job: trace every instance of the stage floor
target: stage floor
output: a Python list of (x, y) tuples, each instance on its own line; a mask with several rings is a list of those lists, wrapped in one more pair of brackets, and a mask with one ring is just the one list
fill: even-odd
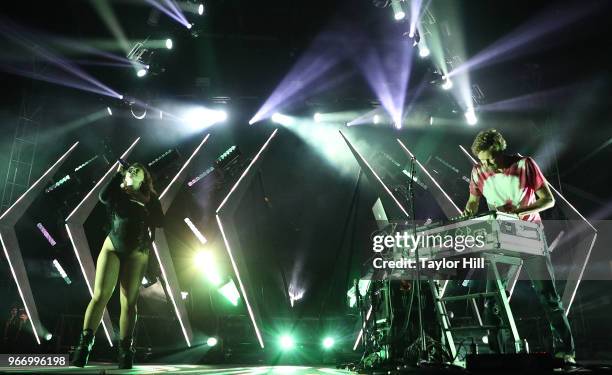
[(175, 374), (193, 374), (243, 375), (251, 374), (253, 375), (262, 374), (320, 375), (339, 374), (356, 374), (348, 371), (329, 368), (296, 366), (248, 366), (244, 367), (234, 366), (190, 365), (136, 365), (132, 370), (118, 370), (115, 363), (92, 363), (85, 368), (69, 367), (61, 367), (45, 368), (41, 367), (24, 369), (20, 368), (0, 367), (0, 373), (13, 374), (127, 374), (162, 374), (166, 373)]

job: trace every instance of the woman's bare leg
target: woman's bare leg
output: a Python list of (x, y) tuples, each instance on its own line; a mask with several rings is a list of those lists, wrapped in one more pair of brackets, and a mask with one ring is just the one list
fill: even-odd
[(120, 263), (119, 259), (109, 238), (107, 236), (97, 260), (93, 297), (86, 310), (83, 326), (83, 330), (91, 329), (95, 333), (101, 321), (104, 310), (114, 290), (117, 281), (120, 268)]
[(136, 306), (139, 294), (139, 289), (147, 267), (149, 255), (147, 253), (139, 251), (134, 251), (121, 262), (119, 279), (120, 283), (120, 303), (121, 307), (120, 322), (120, 340), (132, 337), (137, 317), (137, 308)]

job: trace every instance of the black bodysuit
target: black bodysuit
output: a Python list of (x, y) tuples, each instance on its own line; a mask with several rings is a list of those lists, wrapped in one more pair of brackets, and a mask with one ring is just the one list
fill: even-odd
[(129, 253), (136, 250), (145, 252), (149, 250), (153, 239), (149, 234), (149, 228), (153, 236), (156, 227), (162, 227), (164, 217), (160, 202), (157, 196), (152, 194), (148, 203), (144, 206), (130, 197), (121, 187), (123, 176), (118, 172), (113, 178), (101, 191), (99, 195), (99, 200), (106, 205), (110, 212), (111, 220), (111, 229), (109, 235), (115, 249), (119, 253)]

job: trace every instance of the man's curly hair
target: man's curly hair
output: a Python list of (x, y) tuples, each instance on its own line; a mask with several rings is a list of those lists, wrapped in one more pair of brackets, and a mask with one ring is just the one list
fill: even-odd
[(499, 152), (506, 149), (506, 142), (502, 135), (495, 129), (487, 129), (489, 130), (484, 130), (478, 133), (471, 147), (471, 151), (476, 157), (480, 151), (485, 151)]

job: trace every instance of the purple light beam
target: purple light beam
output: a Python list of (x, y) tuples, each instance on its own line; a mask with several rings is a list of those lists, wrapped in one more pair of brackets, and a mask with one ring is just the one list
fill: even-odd
[(162, 12), (179, 23), (187, 28), (191, 28), (191, 24), (189, 23), (181, 12), (177, 13), (172, 9), (165, 6), (161, 4), (155, 0), (144, 0), (149, 4)]
[(527, 48), (512, 55), (510, 53), (525, 47), (548, 34), (552, 33), (577, 21), (587, 15), (595, 11), (603, 2), (590, 3), (588, 7), (584, 5), (584, 2), (576, 2), (570, 6), (563, 9), (548, 10), (520, 27), (506, 36), (487, 47), (449, 73), (448, 76), (452, 77), (463, 72), (476, 70), (500, 61), (506, 60), (529, 52)]
[(366, 80), (385, 109), (389, 113), (396, 127), (401, 126), (404, 105), (406, 97), (406, 90), (409, 84), (410, 75), (412, 62), (413, 48), (409, 40), (399, 40), (398, 43), (384, 43), (382, 51), (371, 46), (364, 57), (363, 55), (355, 55), (355, 61), (362, 72)]
[(491, 103), (484, 104), (478, 107), (479, 112), (499, 112), (536, 109), (538, 108), (542, 108), (549, 104), (551, 100), (555, 100), (567, 94), (571, 88), (569, 87), (562, 88), (559, 88), (543, 91), (528, 94)]
[(308, 89), (319, 92), (332, 86), (340, 80), (334, 80), (333, 83), (328, 82), (321, 87), (317, 88), (313, 88), (314, 83), (322, 77), (340, 62), (342, 58), (343, 47), (334, 42), (340, 40), (336, 38), (330, 38), (320, 35), (305, 54), (301, 56), (299, 60), (276, 88), (249, 122), (252, 126), (255, 122), (261, 121), (272, 116), (273, 113), (293, 103), (308, 94), (313, 94)]
[[(57, 67), (73, 76), (73, 78), (79, 78), (83, 81), (79, 83), (75, 81), (63, 83), (59, 78), (50, 75), (38, 73), (32, 73), (30, 78), (40, 79), (54, 83), (63, 84), (70, 87), (77, 88), (96, 93), (121, 99), (123, 96), (112, 89), (83, 71), (77, 66), (67, 61), (38, 45), (32, 40), (25, 37), (29, 33), (11, 22), (6, 20), (0, 20), (0, 34), (4, 35), (9, 40), (23, 47), (47, 62)], [(8, 72), (23, 75), (25, 75), (26, 70), (14, 67), (4, 66), (3, 68)], [(10, 30), (9, 26), (14, 28)]]

